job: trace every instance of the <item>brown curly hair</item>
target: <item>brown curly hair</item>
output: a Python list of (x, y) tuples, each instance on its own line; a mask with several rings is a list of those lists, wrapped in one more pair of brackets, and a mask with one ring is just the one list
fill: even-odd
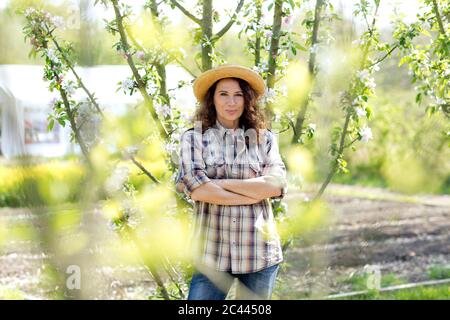
[[(249, 84), (244, 80), (237, 78), (230, 78), (238, 81), (240, 87), (243, 92), (244, 100), (244, 110), (239, 120), (239, 127), (244, 126), (245, 130), (253, 128), (259, 133), (259, 130), (263, 129), (267, 129), (266, 122), (263, 114), (260, 110), (260, 108), (257, 102), (257, 94)], [(214, 104), (214, 95), (218, 82), (224, 79), (220, 79), (213, 84), (208, 90), (203, 101), (201, 103), (194, 116), (194, 121), (202, 121), (202, 131), (204, 132), (215, 125), (217, 116)]]

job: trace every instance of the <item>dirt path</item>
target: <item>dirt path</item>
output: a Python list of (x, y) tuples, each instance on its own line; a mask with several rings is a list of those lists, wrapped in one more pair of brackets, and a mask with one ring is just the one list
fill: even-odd
[[(407, 282), (416, 282), (430, 279), (428, 272), (432, 266), (450, 267), (450, 196), (421, 196), (409, 197), (379, 189), (363, 188), (347, 186), (331, 186), (324, 198), (330, 205), (334, 222), (326, 228), (319, 230), (307, 239), (298, 239), (285, 257), (288, 264), (282, 273), (283, 282), (290, 286), (282, 285), (278, 293), (281, 298), (296, 297), (300, 298), (315, 291), (319, 294), (323, 294), (349, 291), (352, 287), (343, 280), (348, 278), (353, 274), (363, 274), (365, 266), (377, 266), (383, 275), (390, 274)], [(311, 196), (309, 193), (291, 195), (292, 199)]]
[[(278, 299), (299, 298), (313, 294), (325, 294), (347, 291), (351, 288), (344, 280), (352, 274), (362, 272), (367, 265), (377, 265), (383, 274), (392, 274), (409, 282), (428, 280), (428, 269), (433, 266), (450, 266), (450, 196), (424, 196), (408, 197), (378, 189), (331, 185), (324, 198), (329, 204), (333, 221), (330, 225), (313, 233), (307, 237), (297, 239), (285, 255), (286, 263), (280, 274), (279, 281), (275, 294)], [(39, 285), (43, 272), (42, 265), (47, 258), (36, 241), (17, 241), (4, 244), (0, 249), (0, 290), (6, 288), (19, 290), (28, 298), (46, 298), (49, 292)], [(97, 271), (108, 285), (99, 288), (99, 298), (120, 299), (144, 299), (154, 285), (144, 268), (135, 263), (124, 266), (113, 266), (106, 264)], [(36, 221), (26, 209), (12, 209), (2, 208), (0, 212), (0, 224), (10, 227), (14, 225), (25, 226), (36, 225)], [(307, 193), (291, 192), (287, 198), (287, 202), (297, 201), (311, 195)], [(104, 223), (103, 233), (111, 232)]]

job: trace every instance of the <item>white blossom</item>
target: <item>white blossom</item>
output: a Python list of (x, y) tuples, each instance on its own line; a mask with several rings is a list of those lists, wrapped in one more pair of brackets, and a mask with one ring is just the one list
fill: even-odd
[(59, 99), (56, 97), (54, 97), (50, 100), (49, 105), (51, 107), (52, 107), (56, 104)]
[(364, 40), (362, 39), (357, 39), (352, 41), (352, 45), (362, 45), (364, 44)]
[(435, 97), (436, 101), (437, 104), (440, 105), (447, 103), (445, 101), (445, 100), (442, 99), (438, 97)]
[(266, 103), (269, 103), (274, 101), (276, 96), (276, 93), (274, 89), (268, 88), (265, 93), (264, 96), (264, 100), (265, 98)]
[(373, 135), (372, 136), (372, 131), (370, 127), (365, 126), (359, 130), (359, 135), (361, 136), (360, 140), (365, 143), (372, 139)]
[(123, 156), (127, 158), (132, 158), (130, 157), (136, 155), (139, 149), (135, 146), (127, 146), (123, 152)]
[(149, 95), (154, 95), (158, 92), (158, 88), (155, 86), (151, 86), (151, 85), (149, 86), (147, 91)]
[(27, 8), (24, 13), (25, 17), (28, 17), (32, 14), (36, 12), (37, 11), (33, 8)]
[(368, 70), (362, 70), (357, 72), (357, 76), (361, 82), (365, 83), (369, 77), (369, 74)]
[(316, 131), (316, 124), (315, 123), (311, 123), (308, 125), (308, 129), (311, 131)]
[(278, 113), (276, 113), (274, 117), (274, 122), (280, 122), (281, 120), (281, 115)]
[(284, 60), (280, 63), (280, 67), (282, 67), (283, 68), (288, 66), (289, 65), (289, 61), (285, 60)]
[(182, 140), (181, 139), (182, 133), (180, 131), (176, 131), (172, 134), (171, 139), (176, 142), (177, 140), (178, 142)]
[(290, 16), (286, 16), (283, 20), (283, 23), (286, 25), (290, 25), (293, 19), (293, 16), (292, 15), (288, 15)]
[(364, 85), (373, 90), (376, 86), (376, 84), (374, 80), (374, 78), (370, 77), (370, 74), (368, 70), (362, 70), (357, 72), (357, 76), (358, 78)]
[(136, 55), (136, 59), (137, 58), (140, 60), (144, 60), (145, 56), (145, 53), (142, 51), (137, 51), (135, 55)]
[(173, 151), (174, 153), (177, 149), (176, 145), (172, 140), (171, 142), (164, 144), (164, 148), (170, 155)]
[(116, 168), (115, 168), (110, 177), (106, 180), (105, 185), (105, 190), (110, 194), (115, 192), (121, 190), (123, 185), (129, 177), (130, 171), (128, 167), (121, 166)]
[(360, 107), (356, 107), (355, 110), (358, 117), (364, 117), (366, 116), (366, 112), (364, 108)]
[(264, 68), (261, 66), (253, 66), (253, 70), (258, 73), (259, 73), (259, 74), (264, 72)]
[(70, 81), (66, 82), (64, 82), (62, 86), (62, 88), (66, 91), (68, 95), (73, 95), (75, 92), (75, 87), (74, 87), (72, 82)]
[(206, 47), (212, 47), (212, 44), (210, 40), (205, 37), (203, 40), (202, 44), (200, 45), (205, 48)]
[(44, 15), (45, 19), (49, 20), (53, 17), (52, 16), (49, 12), (43, 11), (42, 12)]
[(189, 112), (184, 110), (180, 112), (180, 118), (183, 122), (190, 123), (192, 120), (194, 111)]
[(159, 103), (155, 103), (155, 109), (158, 115), (165, 117), (171, 116), (172, 114), (172, 112), (170, 108), (167, 104), (161, 105)]
[(132, 89), (134, 86), (134, 81), (130, 78), (125, 78), (127, 79), (123, 80), (121, 86), (123, 91), (125, 91), (125, 92)]
[(59, 16), (54, 16), (50, 18), (50, 21), (55, 27), (63, 29), (65, 26), (65, 22), (63, 17)]
[(51, 49), (47, 49), (46, 52), (47, 57), (54, 63), (56, 64), (61, 62), (60, 61), (56, 54), (56, 51), (54, 49), (50, 48)]
[(362, 97), (361, 96), (357, 96), (353, 101), (352, 104), (353, 106), (357, 106), (361, 104), (363, 101)]
[(375, 89), (376, 85), (375, 80), (374, 82), (374, 78), (370, 77), (371, 78), (368, 78), (365, 84), (368, 88), (372, 90)]

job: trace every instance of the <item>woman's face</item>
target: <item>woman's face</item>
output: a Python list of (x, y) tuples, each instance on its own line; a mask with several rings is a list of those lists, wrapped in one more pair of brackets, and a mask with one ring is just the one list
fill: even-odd
[(214, 95), (214, 103), (218, 120), (224, 127), (231, 128), (237, 128), (239, 124), (239, 120), (244, 110), (244, 96), (239, 84), (235, 79), (227, 78), (220, 80), (217, 84)]

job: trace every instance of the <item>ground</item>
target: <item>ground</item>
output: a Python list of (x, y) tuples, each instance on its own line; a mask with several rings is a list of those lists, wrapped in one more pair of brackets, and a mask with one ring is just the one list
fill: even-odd
[[(355, 290), (355, 285), (368, 267), (377, 266), (384, 277), (388, 280), (387, 284), (414, 282), (430, 280), (430, 268), (450, 268), (450, 196), (406, 196), (385, 190), (352, 186), (330, 185), (323, 199), (329, 204), (331, 218), (329, 224), (305, 236), (298, 237), (288, 249), (285, 255), (285, 263), (281, 269), (274, 295), (275, 299), (294, 299), (325, 296), (330, 294)], [(0, 248), (0, 292), (6, 290), (25, 298), (48, 298), (53, 289), (40, 285), (43, 273), (43, 263), (50, 257), (43, 253), (40, 245), (34, 240), (9, 242)], [(106, 284), (98, 288), (96, 297), (106, 299), (145, 299), (154, 287), (154, 283), (144, 268), (137, 263), (125, 265), (106, 262), (96, 270)], [(9, 227), (15, 224), (23, 226), (35, 224), (35, 220), (28, 209), (16, 208), (1, 208), (0, 213), (0, 223)], [(286, 198), (288, 204), (312, 196), (308, 193), (291, 191)], [(113, 232), (105, 225), (100, 231), (106, 233)]]

